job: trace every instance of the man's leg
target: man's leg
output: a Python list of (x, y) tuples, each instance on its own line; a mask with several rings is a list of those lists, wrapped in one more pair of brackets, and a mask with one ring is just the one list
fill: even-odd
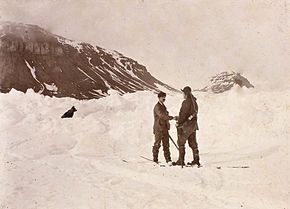
[(199, 157), (199, 153), (198, 146), (196, 138), (196, 131), (190, 135), (188, 139), (189, 146), (190, 146), (193, 152), (193, 160), (190, 164), (194, 165), (195, 164), (199, 166), (200, 166)]
[(159, 133), (155, 133), (155, 141), (152, 149), (153, 157), (153, 161), (157, 163), (158, 161), (158, 157), (159, 149), (161, 145), (160, 146), (162, 137), (163, 136)]
[(186, 138), (183, 135), (182, 130), (178, 130), (178, 139), (177, 143), (179, 148), (179, 158), (175, 163), (174, 161), (173, 165), (184, 165), (185, 149)]
[(169, 133), (167, 132), (166, 134), (165, 132), (162, 138), (162, 143), (164, 154), (164, 155), (166, 162), (170, 162), (171, 160), (170, 151), (169, 146), (170, 148), (169, 141)]

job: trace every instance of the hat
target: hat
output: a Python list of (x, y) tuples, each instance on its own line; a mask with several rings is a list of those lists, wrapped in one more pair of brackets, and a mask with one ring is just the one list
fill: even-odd
[(187, 95), (191, 94), (191, 88), (188, 86), (187, 86), (182, 89), (180, 90), (183, 92)]
[(162, 92), (161, 92), (159, 93), (158, 94), (158, 98), (162, 97), (166, 97), (166, 93)]

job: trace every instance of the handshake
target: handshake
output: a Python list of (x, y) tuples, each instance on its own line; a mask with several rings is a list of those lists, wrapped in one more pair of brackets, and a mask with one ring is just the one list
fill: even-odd
[(173, 116), (169, 116), (169, 120), (173, 120), (177, 121), (179, 117), (178, 116), (174, 116), (173, 118)]
[(179, 126), (178, 122), (177, 122), (179, 118), (178, 116), (174, 116), (173, 118), (173, 116), (169, 116), (169, 120), (175, 120), (176, 122), (175, 126), (178, 128)]

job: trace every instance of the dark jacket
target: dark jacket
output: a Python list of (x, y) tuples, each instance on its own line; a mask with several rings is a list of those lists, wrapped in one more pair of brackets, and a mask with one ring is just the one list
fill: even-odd
[(166, 132), (170, 129), (169, 118), (170, 120), (169, 114), (167, 110), (165, 105), (158, 102), (155, 106), (154, 109), (154, 120), (153, 133), (155, 134), (157, 132)]
[[(190, 134), (197, 130), (198, 130), (197, 118), (198, 110), (198, 106), (196, 100), (196, 98), (192, 95), (191, 95), (183, 101), (179, 114), (178, 121), (178, 126), (182, 128), (183, 130), (183, 132), (187, 133), (186, 135)], [(189, 118), (192, 114), (193, 116), (193, 117), (190, 121)]]

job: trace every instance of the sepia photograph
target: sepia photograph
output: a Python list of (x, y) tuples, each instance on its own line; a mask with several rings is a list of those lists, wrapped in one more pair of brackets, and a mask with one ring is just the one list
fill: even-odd
[(0, 209), (290, 209), (290, 0), (0, 0)]

